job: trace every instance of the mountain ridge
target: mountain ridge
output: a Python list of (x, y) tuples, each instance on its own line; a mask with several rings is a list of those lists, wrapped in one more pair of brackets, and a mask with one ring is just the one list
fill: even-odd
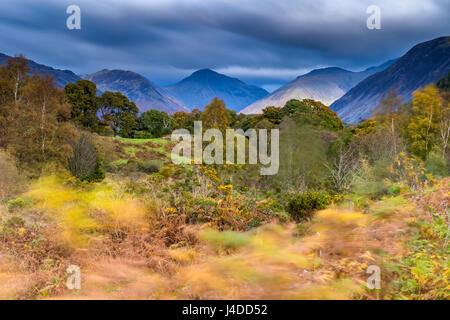
[(259, 100), (248, 106), (239, 112), (246, 114), (254, 114), (261, 113), (264, 108), (268, 106), (273, 106), (282, 107), (288, 101), (292, 99), (311, 99), (319, 101), (326, 105), (329, 105), (344, 95), (349, 90), (359, 82), (371, 75), (381, 70), (394, 61), (394, 59), (386, 62), (378, 66), (368, 68), (362, 71), (354, 72), (338, 67), (330, 67), (315, 69), (305, 74), (299, 76), (292, 81), (284, 85), (267, 96)]
[[(77, 75), (73, 72), (69, 70), (65, 69), (65, 70), (58, 69), (38, 63), (30, 59), (26, 59), (28, 60), (28, 66), (31, 72), (36, 72), (39, 74), (49, 74), (54, 77), (57, 87), (64, 88), (68, 83), (72, 83), (82, 79)], [(5, 63), (8, 58), (12, 57), (7, 55), (0, 52), (0, 65)]]
[(172, 85), (164, 87), (165, 92), (170, 96), (179, 101), (191, 109), (198, 108), (203, 109), (215, 96), (225, 101), (228, 109), (238, 111), (248, 104), (259, 99), (265, 95), (269, 94), (266, 90), (256, 86), (247, 84), (239, 79), (227, 76), (210, 69), (201, 69), (192, 73), (191, 75)]
[(167, 96), (161, 92), (157, 85), (141, 75), (132, 71), (115, 69), (111, 70), (107, 69), (103, 69), (94, 73), (80, 76), (82, 78), (94, 82), (99, 90), (104, 91), (119, 91), (131, 100), (135, 102), (141, 113), (151, 109), (155, 109), (169, 113), (173, 113), (177, 111), (189, 111), (188, 109), (177, 101)]
[(371, 116), (373, 111), (389, 91), (393, 90), (403, 97), (403, 101), (406, 102), (411, 98), (413, 91), (430, 83), (434, 83), (446, 75), (450, 70), (450, 36), (444, 36), (420, 43), (412, 47), (407, 53), (386, 69), (371, 76), (363, 80), (330, 106), (333, 111), (336, 111), (343, 121), (349, 123), (355, 123)]

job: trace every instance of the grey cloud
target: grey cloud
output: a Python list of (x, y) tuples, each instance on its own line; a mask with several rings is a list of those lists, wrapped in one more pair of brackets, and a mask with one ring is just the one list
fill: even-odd
[[(401, 55), (414, 44), (447, 34), (450, 24), (447, 14), (450, 8), (450, 2), (442, 0), (423, 1), (411, 0), (399, 2), (384, 0), (343, 1), (321, 0), (243, 0), (239, 1), (221, 0), (131, 0), (127, 1), (109, 0), (90, 1), (84, 0), (77, 1), (82, 11), (82, 30), (70, 31), (65, 28), (66, 7), (76, 1), (56, 0), (39, 1), (23, 0), (4, 0), (0, 5), (0, 52), (11, 54), (21, 52), (39, 62), (61, 68), (68, 68), (78, 73), (93, 72), (103, 68), (116, 68), (127, 69), (142, 73), (157, 83), (167, 84), (178, 80), (196, 69), (208, 67), (229, 73), (251, 83), (268, 86), (291, 80), (297, 71), (307, 71), (320, 66), (338, 66), (353, 69), (361, 69)], [(382, 30), (368, 30), (365, 26), (367, 5), (374, 3), (380, 5), (382, 12)]]

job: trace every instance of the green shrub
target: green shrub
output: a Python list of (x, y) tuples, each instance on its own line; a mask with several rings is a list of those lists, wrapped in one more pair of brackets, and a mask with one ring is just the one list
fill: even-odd
[(371, 204), (374, 202), (365, 196), (363, 196), (353, 193), (352, 192), (349, 196), (350, 203), (354, 205), (354, 207), (355, 207), (364, 211), (364, 212), (368, 212), (369, 209)]
[(325, 209), (331, 202), (331, 198), (328, 194), (324, 193), (316, 192), (306, 192), (292, 198), (288, 201), (287, 208), (288, 213), (291, 215), (291, 218), (298, 222), (311, 219), (315, 211), (318, 210)]
[(359, 179), (361, 180), (355, 182), (353, 188), (353, 192), (358, 195), (360, 195), (372, 200), (377, 200), (384, 196), (389, 194), (388, 184), (384, 181), (368, 181), (363, 179)]
[(174, 170), (173, 166), (172, 166), (168, 165), (170, 166), (165, 166), (160, 169), (159, 171), (159, 175), (165, 178), (167, 178), (173, 175), (174, 171)]
[(118, 173), (122, 171), (122, 170), (127, 164), (129, 160), (127, 159), (120, 159), (112, 162), (106, 163), (105, 163), (103, 167), (106, 172), (114, 173)]
[(260, 226), (261, 225), (261, 221), (258, 217), (254, 217), (249, 223), (248, 225), (248, 229), (252, 229)]
[(8, 228), (22, 227), (25, 225), (25, 221), (21, 218), (17, 216), (14, 216), (10, 218), (5, 222), (4, 226)]
[(105, 177), (105, 173), (103, 169), (102, 168), (102, 161), (100, 158), (97, 162), (94, 172), (89, 176), (82, 179), (83, 181), (94, 182), (99, 182), (103, 181)]
[(448, 176), (448, 171), (447, 162), (446, 160), (441, 153), (433, 151), (429, 155), (425, 163), (425, 168), (428, 174), (429, 173), (430, 173), (434, 176), (439, 178), (443, 177)]
[(401, 186), (400, 186), (396, 184), (391, 184), (393, 185), (389, 186), (388, 191), (389, 195), (396, 196), (397, 196), (401, 193), (402, 189)]
[(376, 161), (375, 162), (372, 171), (372, 178), (376, 180), (380, 180), (384, 179), (389, 178), (393, 175), (390, 171), (390, 169), (391, 161), (387, 159), (380, 159)]
[(198, 197), (194, 199), (194, 204), (200, 206), (201, 209), (206, 210), (216, 206), (217, 204), (215, 200), (210, 198), (208, 198)]
[(104, 126), (106, 127), (102, 128), (100, 134), (103, 136), (109, 137), (113, 137), (115, 134), (113, 129), (109, 126)]
[(152, 134), (150, 132), (146, 131), (135, 131), (134, 134), (134, 138), (137, 139), (150, 139), (152, 138)]
[(213, 230), (208, 229), (200, 233), (199, 238), (203, 241), (207, 243), (217, 249), (234, 250), (238, 249), (246, 245), (250, 242), (250, 236), (245, 233), (236, 232), (232, 231), (226, 231), (220, 232)]
[(150, 160), (143, 163), (140, 163), (139, 166), (140, 171), (142, 171), (148, 174), (159, 172), (160, 169), (163, 165), (163, 161), (159, 160)]
[(14, 210), (19, 209), (25, 207), (25, 200), (21, 198), (16, 198), (18, 199), (10, 200), (8, 201), (7, 206), (9, 212), (13, 212)]

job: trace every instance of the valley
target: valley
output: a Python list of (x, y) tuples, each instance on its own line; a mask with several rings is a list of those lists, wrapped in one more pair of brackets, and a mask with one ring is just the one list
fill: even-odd
[[(96, 299), (196, 300), (450, 300), (449, 226), (450, 180), (450, 37), (442, 37), (418, 44), (400, 58), (356, 73), (335, 67), (312, 70), (270, 94), (264, 89), (204, 68), (171, 86), (159, 86), (137, 72), (107, 69), (80, 76), (72, 72), (43, 66), (20, 55), (13, 57), (0, 55), (0, 299), (49, 300)], [(215, 309), (190, 309), (186, 313), (210, 315)], [(181, 139), (187, 149), (180, 153)]]

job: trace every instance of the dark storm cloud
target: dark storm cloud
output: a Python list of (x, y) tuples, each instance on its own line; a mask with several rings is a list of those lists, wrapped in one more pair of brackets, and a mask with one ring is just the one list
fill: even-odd
[[(422, 1), (418, 0), (397, 1), (315, 0), (243, 0), (239, 1), (225, 0), (142, 0), (120, 1), (116, 0), (78, 1), (55, 0), (51, 1), (7, 0), (0, 3), (0, 52), (12, 54), (21, 52), (36, 61), (60, 68), (67, 68), (79, 73), (93, 72), (103, 68), (117, 68), (133, 70), (144, 74), (156, 82), (165, 84), (175, 81), (199, 68), (212, 68), (252, 83), (269, 87), (289, 80), (313, 68), (335, 65), (352, 69), (360, 69), (401, 55), (414, 44), (447, 34), (450, 29), (448, 15), (450, 2), (445, 0)], [(66, 7), (71, 4), (79, 4), (82, 14), (82, 29), (70, 31), (66, 27)], [(368, 30), (366, 26), (366, 10), (371, 3), (381, 7), (382, 30)]]

